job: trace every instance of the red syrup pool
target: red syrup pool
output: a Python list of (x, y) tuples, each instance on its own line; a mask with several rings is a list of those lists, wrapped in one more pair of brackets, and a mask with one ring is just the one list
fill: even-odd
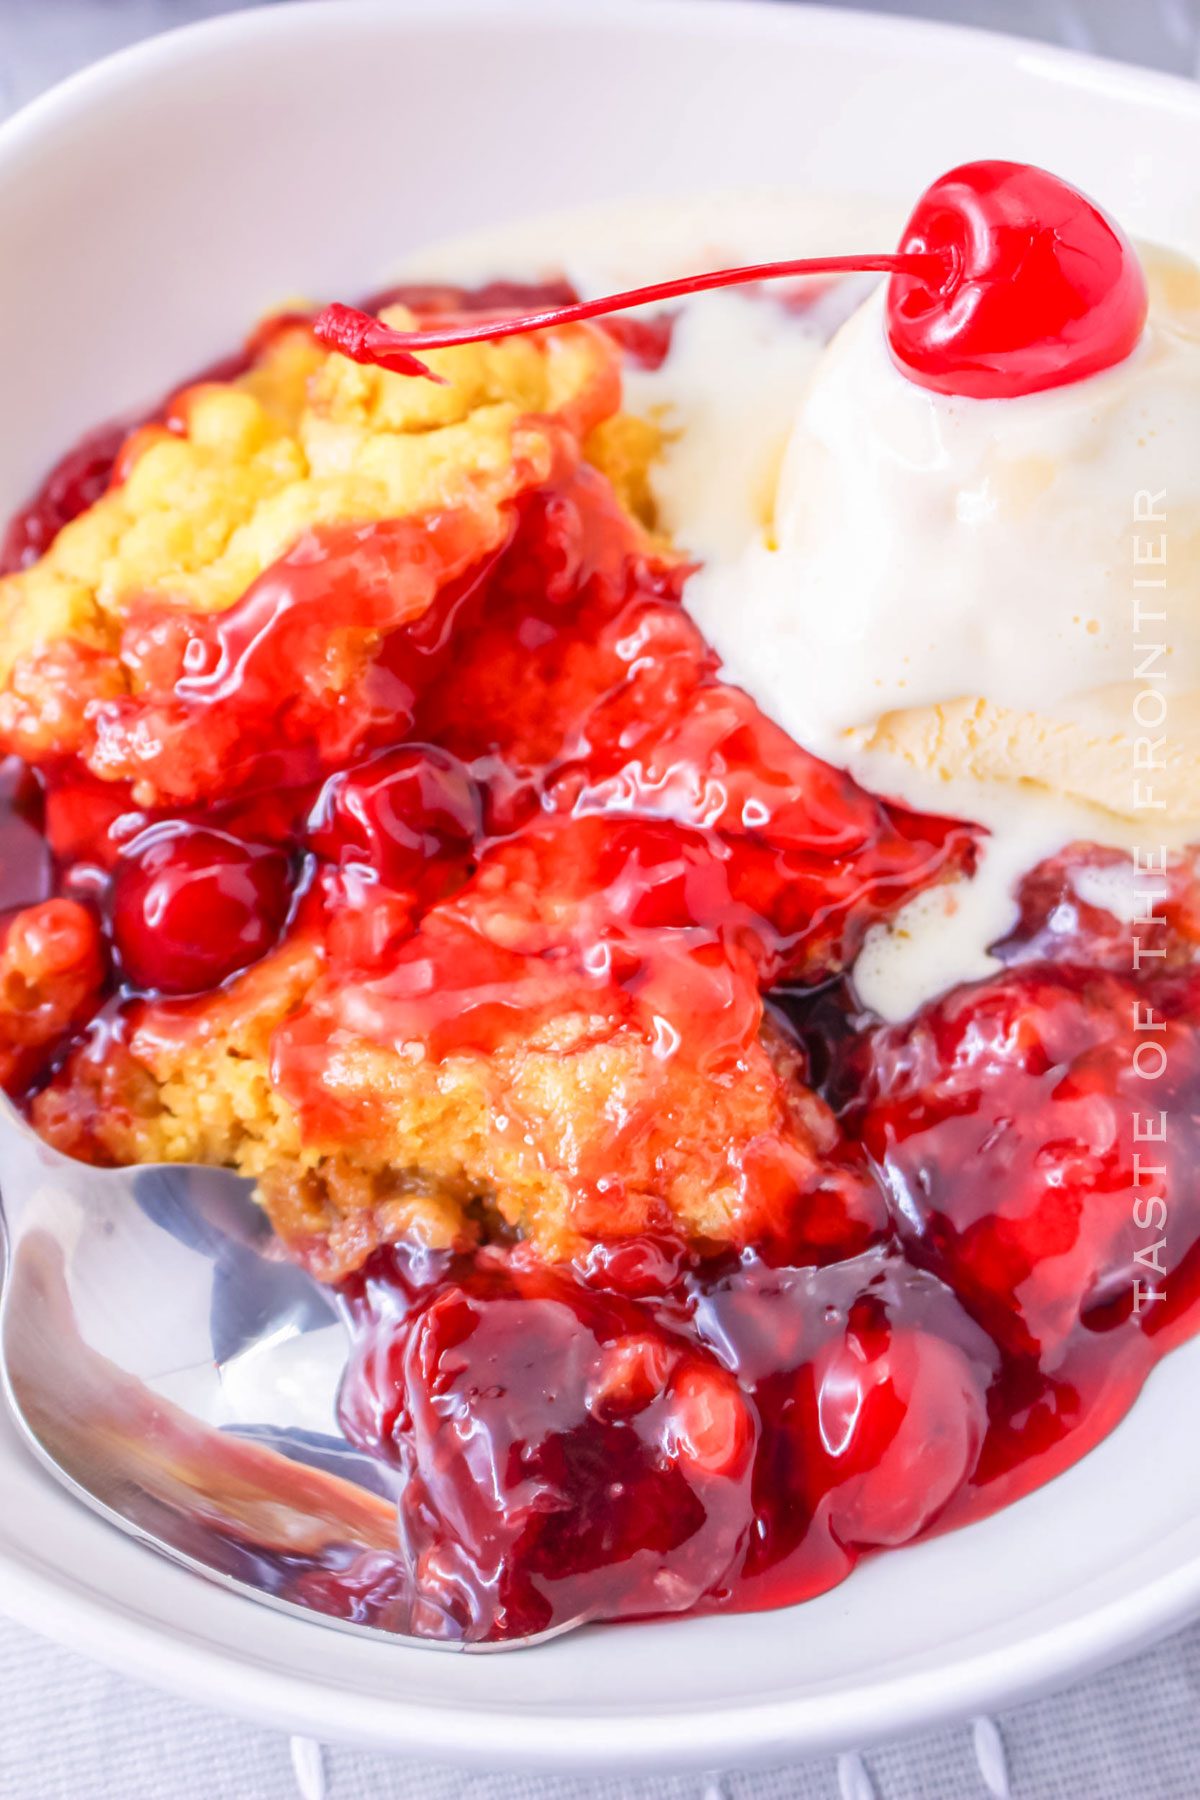
[[(199, 623), (151, 674), (179, 803), (146, 811), (125, 781), (5, 764), (0, 843), (6, 925), (0, 981), (8, 1006), (6, 1085), (20, 1098), (45, 1087), (73, 1043), (112, 1044), (148, 1004), (177, 1016), (293, 931), (321, 933), (340, 988), (366, 994), (437, 1055), (490, 1048), (575, 999), (646, 1028), (684, 1088), (757, 1046), (763, 1008), (797, 1094), (824, 1110), (818, 1166), (800, 1178), (775, 1141), (756, 1142), (742, 1172), (751, 1230), (727, 1244), (682, 1239), (665, 1213), (616, 1202), (628, 1153), (654, 1121), (635, 1115), (578, 1170), (584, 1248), (554, 1263), (502, 1232), (461, 1253), (383, 1247), (339, 1284), (354, 1346), (340, 1401), (347, 1435), (404, 1476), (396, 1557), (347, 1549), (318, 1571), (279, 1563), (277, 1590), (335, 1615), (441, 1637), (496, 1640), (573, 1621), (786, 1605), (834, 1586), (861, 1557), (983, 1516), (1051, 1478), (1090, 1449), (1130, 1407), (1154, 1362), (1200, 1321), (1200, 974), (1194, 965), (1200, 908), (1188, 865), (1173, 868), (1152, 972), (1133, 977), (1129, 929), (1074, 896), (1072, 871), (1113, 856), (1081, 845), (1027, 877), (1000, 974), (940, 998), (899, 1027), (861, 1014), (844, 974), (869, 926), (921, 885), (972, 864), (971, 829), (889, 808), (801, 750), (720, 675), (680, 602), (687, 571), (638, 547), (597, 477), (571, 465), (520, 503), (505, 544), (447, 577), (425, 613), (371, 613), (382, 647), (348, 705), (279, 727), (314, 639), (307, 612), (375, 596), (373, 553), (403, 563), (404, 532), (328, 533), (302, 563), (285, 559), (226, 616)], [(524, 957), (477, 930), (495, 875), (518, 878), (568, 926)], [(275, 1068), (301, 1118), (322, 1118), (323, 1019), (280, 1032)], [(1147, 1017), (1166, 1059), (1151, 1102), (1134, 1063)], [(1166, 1142), (1145, 1141), (1160, 1112), (1171, 1120)], [(114, 743), (139, 722), (109, 718)]]

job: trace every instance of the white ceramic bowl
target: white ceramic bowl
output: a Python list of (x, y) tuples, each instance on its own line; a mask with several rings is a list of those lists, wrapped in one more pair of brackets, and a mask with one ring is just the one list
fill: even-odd
[[(578, 202), (771, 182), (909, 201), (933, 174), (968, 156), (1010, 156), (1044, 163), (1099, 194), (1135, 232), (1195, 247), (1200, 235), (1200, 92), (1185, 84), (1042, 48), (939, 27), (747, 1), (540, 7), (343, 0), (236, 15), (154, 41), (71, 80), (0, 130), (0, 511), (7, 513), (79, 430), (161, 390), (236, 340), (259, 310), (291, 293), (350, 294), (367, 289), (401, 253), (435, 237)], [(258, 1608), (157, 1559), (73, 1504), (25, 1457), (0, 1421), (0, 1600), (14, 1615), (128, 1671), (199, 1700), (314, 1736), (385, 1746), (429, 1760), (596, 1770), (769, 1762), (886, 1736), (1021, 1697), (1085, 1671), (1180, 1623), (1200, 1605), (1200, 1435), (1194, 1428), (1200, 1342), (1163, 1365), (1125, 1425), (1073, 1472), (987, 1523), (864, 1566), (838, 1591), (791, 1611), (591, 1631), (522, 1655), (463, 1658), (356, 1640)]]

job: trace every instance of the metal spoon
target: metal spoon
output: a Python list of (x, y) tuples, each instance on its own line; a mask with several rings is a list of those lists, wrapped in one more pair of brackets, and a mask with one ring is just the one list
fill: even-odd
[(305, 1619), (422, 1648), (486, 1650), (524, 1648), (572, 1628), (573, 1621), (532, 1637), (485, 1645), (411, 1635), (406, 1597), (369, 1626), (329, 1615), (304, 1592), (306, 1572), (318, 1597), (323, 1576), (360, 1553), (399, 1556), (398, 1475), (350, 1445), (337, 1422), (336, 1397), (350, 1343), (333, 1296), (283, 1256), (248, 1182), (223, 1170), (183, 1164), (99, 1170), (52, 1151), (0, 1095), (0, 1206), (5, 1254), (0, 1310), (0, 1374), (5, 1395), (31, 1451), (76, 1497), (149, 1547), (234, 1591)]

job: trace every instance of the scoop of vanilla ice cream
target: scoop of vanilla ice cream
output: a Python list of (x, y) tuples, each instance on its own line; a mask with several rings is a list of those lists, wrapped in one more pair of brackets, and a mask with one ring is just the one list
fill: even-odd
[(1087, 380), (1013, 400), (944, 397), (915, 385), (893, 362), (884, 335), (884, 290), (879, 288), (834, 338), (813, 375), (790, 436), (776, 492), (774, 542), (753, 546), (738, 568), (698, 577), (688, 603), (731, 672), (796, 738), (885, 791), (954, 811), (954, 786), (1023, 783), (1121, 815), (1176, 823), (1200, 816), (1200, 270), (1178, 258), (1151, 255), (1151, 318), (1137, 351), (1121, 365)]

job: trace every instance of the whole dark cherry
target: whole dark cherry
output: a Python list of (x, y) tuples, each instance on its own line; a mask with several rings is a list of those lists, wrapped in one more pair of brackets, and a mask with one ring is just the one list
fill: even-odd
[(348, 771), (339, 772), (325, 786), (314, 809), (308, 835), (312, 848), (332, 861), (366, 863), (385, 886), (403, 889), (419, 887), (426, 869), (440, 860), (466, 857), (481, 828), (480, 798), (475, 784), (456, 758), (432, 746), (411, 745), (389, 750)]
[(826, 1495), (829, 1521), (839, 1540), (846, 1546), (899, 1545), (918, 1535), (971, 1475), (978, 1459), (987, 1426), (986, 1405), (964, 1352), (933, 1333), (900, 1325), (863, 1329), (858, 1316), (874, 1309), (861, 1300), (852, 1311), (845, 1336), (826, 1345), (803, 1376), (796, 1415), (808, 1428), (807, 1474), (815, 1504)]
[(399, 1524), (418, 1590), (412, 1629), (482, 1639), (519, 1635), (559, 1620), (686, 1610), (735, 1570), (753, 1525), (751, 1490), (757, 1421), (736, 1379), (705, 1347), (663, 1327), (651, 1306), (583, 1285), (570, 1265), (550, 1266), (528, 1255), (484, 1253), (441, 1274), (426, 1294), (363, 1316), (340, 1403), (343, 1424), (352, 1441), (398, 1462), (406, 1477)]
[(798, 259), (720, 270), (515, 317), (441, 325), (433, 319), (426, 330), (397, 332), (363, 312), (338, 304), (324, 309), (313, 325), (319, 341), (358, 362), (438, 380), (416, 353), (576, 322), (704, 290), (779, 278), (869, 270), (891, 275), (886, 306), (886, 337), (897, 364), (915, 384), (940, 393), (977, 398), (1014, 398), (1079, 379), (1119, 363), (1135, 348), (1145, 322), (1148, 300), (1144, 273), (1128, 238), (1085, 195), (1061, 179), (1032, 165), (983, 160), (956, 168), (936, 181), (917, 203), (897, 253)]
[(288, 913), (291, 894), (290, 859), (279, 849), (244, 843), (219, 830), (175, 822), (142, 831), (118, 857), (111, 888), (111, 928), (123, 975), (134, 987), (173, 997), (208, 990), (259, 959), (275, 944)]

